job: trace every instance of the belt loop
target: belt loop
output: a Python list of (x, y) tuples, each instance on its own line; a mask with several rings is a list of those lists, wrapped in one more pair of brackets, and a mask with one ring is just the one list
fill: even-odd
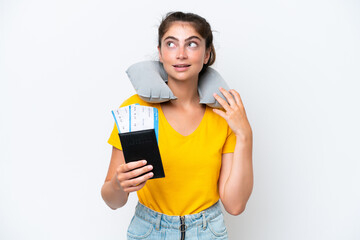
[(203, 220), (203, 228), (205, 231), (206, 227), (206, 219), (205, 214), (206, 213), (202, 212)]
[(160, 227), (160, 223), (162, 214), (158, 213), (158, 215), (156, 221), (156, 230), (159, 231)]

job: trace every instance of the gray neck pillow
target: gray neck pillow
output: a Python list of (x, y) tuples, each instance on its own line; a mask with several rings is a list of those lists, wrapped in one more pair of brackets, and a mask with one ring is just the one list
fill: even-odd
[[(158, 103), (165, 102), (170, 100), (177, 99), (167, 85), (168, 77), (162, 63), (158, 61), (143, 61), (132, 65), (126, 70), (126, 72), (133, 86), (140, 98), (147, 102), (154, 103)], [(218, 87), (222, 87), (227, 90), (230, 89), (224, 80), (217, 71), (210, 67), (209, 66), (199, 79), (198, 86), (198, 91), (200, 99), (200, 104), (205, 104), (214, 108), (223, 108), (213, 96), (213, 93), (217, 93), (219, 96), (223, 96)]]

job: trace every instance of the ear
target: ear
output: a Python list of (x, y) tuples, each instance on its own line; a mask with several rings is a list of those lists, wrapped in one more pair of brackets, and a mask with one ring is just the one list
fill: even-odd
[(162, 59), (161, 50), (160, 46), (156, 47), (158, 48), (159, 57), (159, 61), (162, 63), (163, 63)]
[(207, 49), (205, 53), (204, 64), (207, 64), (210, 58), (210, 56), (211, 48)]

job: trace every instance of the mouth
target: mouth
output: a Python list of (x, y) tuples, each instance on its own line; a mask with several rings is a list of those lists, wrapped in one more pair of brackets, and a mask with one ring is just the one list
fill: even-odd
[(187, 71), (191, 65), (187, 64), (177, 64), (172, 66), (174, 67), (176, 71), (180, 72)]
[(190, 67), (192, 65), (186, 64), (176, 64), (178, 65), (173, 65), (173, 67), (180, 68)]

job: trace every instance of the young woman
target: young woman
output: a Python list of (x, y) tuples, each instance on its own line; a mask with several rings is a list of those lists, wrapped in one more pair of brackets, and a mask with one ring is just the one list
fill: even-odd
[(252, 133), (239, 92), (220, 88), (227, 101), (214, 93), (215, 99), (223, 106), (224, 110), (214, 109), (199, 103), (198, 84), (199, 75), (216, 60), (211, 27), (205, 19), (195, 14), (178, 12), (168, 13), (159, 27), (159, 38), (158, 47), (159, 57), (168, 75), (168, 86), (177, 98), (160, 104), (145, 102), (136, 94), (126, 100), (120, 107), (136, 103), (157, 108), (159, 112), (159, 147), (166, 177), (152, 180), (151, 166), (146, 166), (146, 159), (126, 164), (115, 126), (108, 142), (113, 146), (111, 160), (107, 176), (102, 189), (102, 196), (109, 208), (116, 209), (125, 205), (131, 192), (137, 192), (139, 200), (128, 230), (128, 239), (186, 239), (212, 239), (227, 239), (227, 232), (219, 202), (219, 197), (227, 213), (238, 215), (243, 212), (253, 187), (252, 150)]

